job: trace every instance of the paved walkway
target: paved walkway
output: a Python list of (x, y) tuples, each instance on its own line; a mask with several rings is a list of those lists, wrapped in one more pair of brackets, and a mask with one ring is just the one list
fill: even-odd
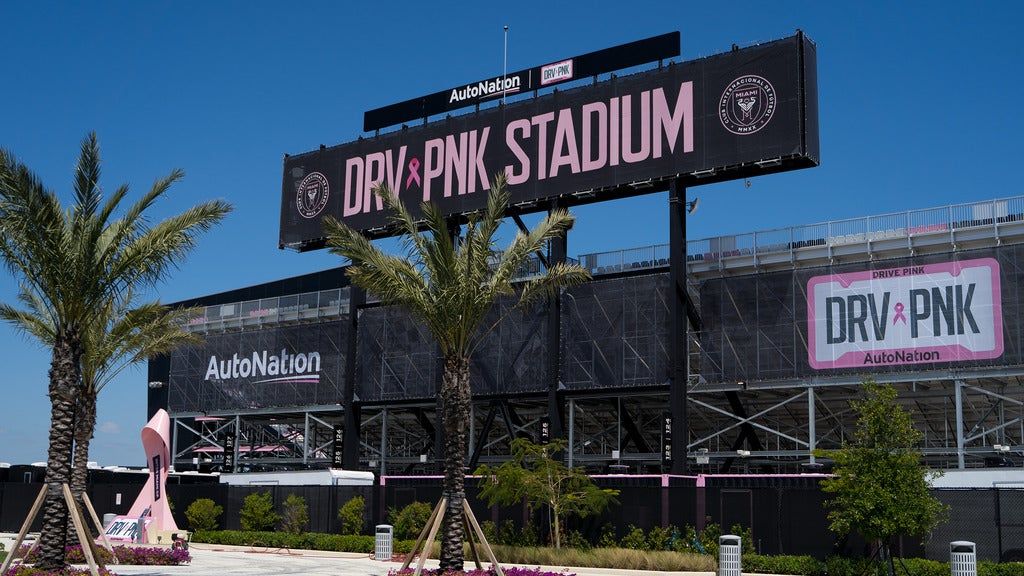
[[(368, 555), (361, 554), (308, 551), (278, 552), (257, 550), (248, 548), (198, 544), (193, 544), (190, 550), (193, 556), (192, 565), (171, 567), (153, 566), (111, 566), (117, 574), (128, 576), (350, 576), (386, 576), (389, 570), (400, 568), (400, 564), (373, 561)], [(581, 568), (568, 570), (580, 576), (712, 576), (712, 573), (665, 572)], [(567, 569), (559, 567), (548, 569), (554, 572), (560, 572)], [(436, 562), (428, 562), (427, 567), (436, 567)]]

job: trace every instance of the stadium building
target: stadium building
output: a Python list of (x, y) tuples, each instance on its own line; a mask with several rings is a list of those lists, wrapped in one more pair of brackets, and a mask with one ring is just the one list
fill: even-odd
[[(927, 461), (937, 469), (1018, 466), (1024, 426), (1020, 319), (1024, 221), (1024, 198), (1017, 197), (689, 241), (685, 261), (689, 303), (686, 467), (690, 472), (797, 472), (817, 469), (814, 449), (837, 448), (855, 425), (849, 405), (864, 378), (893, 383), (924, 436)], [(340, 268), (181, 302), (198, 310), (188, 328), (204, 335), (204, 343), (150, 362), (150, 412), (165, 407), (173, 417), (175, 465), (181, 470), (198, 461), (204, 469), (291, 469), (339, 464), (386, 474), (423, 473), (439, 469), (436, 393), (441, 376), (435, 347), (425, 329), (398, 308), (356, 299)], [(558, 302), (506, 318), (472, 361), (474, 397), (470, 450), (472, 464), (502, 460), (513, 437), (548, 438), (556, 422), (571, 445), (567, 460), (597, 472), (657, 473), (668, 469), (665, 423), (671, 416), (671, 341), (670, 248), (664, 245), (577, 256), (594, 280), (563, 292)], [(831, 289), (833, 326), (817, 344), (848, 347), (861, 365), (838, 367), (843, 357), (831, 350), (814, 358), (815, 326), (807, 314), (823, 280), (848, 285)], [(881, 327), (907, 327), (917, 322), (919, 337), (942, 338), (948, 328), (958, 349), (922, 352), (869, 341)], [(905, 322), (893, 313), (898, 290), (918, 290), (904, 306)], [(538, 256), (521, 274), (524, 280), (545, 266)], [(906, 287), (884, 285), (904, 278)]]

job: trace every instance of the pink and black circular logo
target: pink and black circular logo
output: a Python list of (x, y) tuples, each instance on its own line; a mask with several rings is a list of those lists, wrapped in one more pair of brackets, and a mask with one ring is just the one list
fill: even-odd
[(720, 101), (719, 112), (720, 121), (727, 130), (737, 135), (748, 135), (757, 132), (769, 123), (776, 109), (776, 93), (771, 83), (763, 77), (752, 75), (746, 75), (738, 78), (729, 84), (723, 93)]
[(300, 183), (297, 188), (297, 193), (296, 204), (299, 214), (305, 218), (313, 218), (320, 214), (326, 206), (329, 196), (329, 187), (327, 178), (321, 172), (310, 172)]

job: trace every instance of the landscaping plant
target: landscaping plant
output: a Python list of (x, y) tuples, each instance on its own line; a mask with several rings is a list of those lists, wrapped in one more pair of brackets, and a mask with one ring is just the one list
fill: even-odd
[(361, 496), (355, 496), (347, 501), (338, 511), (338, 517), (341, 523), (340, 530), (341, 534), (361, 534), (365, 521), (365, 499)]
[(821, 481), (822, 490), (832, 496), (827, 501), (830, 530), (840, 535), (858, 532), (867, 540), (875, 542), (882, 562), (886, 564), (889, 576), (893, 576), (895, 569), (891, 552), (891, 543), (899, 535), (927, 536), (942, 518), (947, 508), (929, 493), (930, 482), (937, 474), (924, 466), (918, 448), (924, 435), (913, 426), (911, 415), (897, 403), (897, 392), (893, 387), (868, 381), (864, 383), (864, 399), (851, 401), (851, 406), (859, 416), (852, 440), (840, 449), (821, 453), (835, 461), (832, 476)]
[(432, 508), (429, 504), (418, 502), (413, 502), (399, 510), (393, 509), (389, 510), (388, 519), (389, 523), (393, 526), (394, 533), (394, 537), (398, 539), (415, 539), (418, 537), (430, 516)]
[(281, 517), (281, 528), (286, 532), (294, 534), (301, 534), (307, 527), (309, 523), (309, 516), (308, 507), (304, 498), (291, 492), (286, 498), (284, 502)]
[(185, 515), (188, 522), (189, 526), (192, 531), (205, 531), (216, 530), (218, 526), (218, 519), (223, 512), (223, 507), (215, 503), (212, 499), (201, 498), (192, 502), (186, 510)]
[(184, 259), (202, 233), (210, 229), (230, 211), (230, 205), (220, 201), (206, 202), (161, 221), (152, 221), (151, 207), (184, 175), (179, 169), (156, 181), (148, 192), (128, 207), (122, 205), (130, 190), (124, 184), (105, 196), (100, 184), (100, 152), (95, 134), (88, 135), (82, 143), (73, 181), (73, 201), (66, 205), (10, 152), (0, 150), (0, 259), (20, 283), (21, 308), (5, 304), (0, 307), (0, 317), (36, 336), (25, 324), (47, 327), (48, 336), (38, 339), (52, 351), (47, 394), (51, 405), (46, 475), (47, 495), (42, 511), (39, 567), (47, 570), (63, 568), (68, 516), (60, 485), (72, 482), (72, 458), (86, 464), (88, 457), (74, 450), (77, 439), (81, 450), (86, 450), (95, 425), (95, 383), (88, 383), (89, 366), (95, 367), (90, 349), (90, 332), (98, 325), (111, 326), (109, 310), (118, 310), (123, 315), (132, 308), (132, 294), (144, 293)]
[(517, 438), (511, 442), (511, 459), (496, 467), (482, 466), (475, 472), (482, 477), (480, 497), (488, 501), (489, 505), (513, 505), (525, 499), (532, 511), (544, 505), (550, 510), (549, 533), (556, 548), (561, 548), (561, 528), (563, 520), (568, 516), (587, 517), (602, 512), (611, 504), (616, 502), (617, 490), (599, 488), (582, 468), (567, 467), (558, 456), (566, 449), (567, 443), (562, 439), (556, 439), (546, 444), (536, 444), (525, 438)]
[(240, 520), (243, 530), (252, 531), (271, 531), (281, 518), (274, 510), (274, 506), (270, 492), (255, 492), (245, 497), (240, 513)]

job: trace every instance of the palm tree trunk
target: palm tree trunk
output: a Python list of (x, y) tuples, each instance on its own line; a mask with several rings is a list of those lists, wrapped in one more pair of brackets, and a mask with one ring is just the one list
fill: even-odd
[(463, 521), (463, 513), (466, 446), (466, 429), (470, 414), (471, 394), (469, 380), (469, 363), (466, 357), (449, 357), (444, 360), (444, 372), (441, 391), (442, 415), (442, 424), (444, 432), (444, 472), (443, 493), (448, 499), (443, 523), (440, 563), (440, 571), (456, 570), (461, 571), (464, 565), (464, 555), (463, 546), (465, 529)]
[[(74, 459), (72, 465), (71, 480), (70, 487), (80, 510), (84, 510), (84, 504), (83, 495), (87, 489), (88, 473), (88, 460), (91, 440), (94, 434), (96, 419), (96, 396), (83, 390), (79, 398), (74, 434)], [(77, 535), (73, 525), (69, 523), (67, 532), (68, 546), (78, 543)], [(86, 530), (91, 534), (93, 530), (87, 523)]]
[(77, 331), (59, 332), (53, 346), (50, 372), (49, 395), (51, 403), (51, 418), (46, 476), (47, 494), (44, 504), (38, 567), (47, 570), (61, 569), (65, 564), (66, 527), (68, 518), (67, 510), (62, 493), (62, 485), (70, 480), (72, 448), (74, 429), (76, 396), (80, 386), (80, 372), (81, 344)]

